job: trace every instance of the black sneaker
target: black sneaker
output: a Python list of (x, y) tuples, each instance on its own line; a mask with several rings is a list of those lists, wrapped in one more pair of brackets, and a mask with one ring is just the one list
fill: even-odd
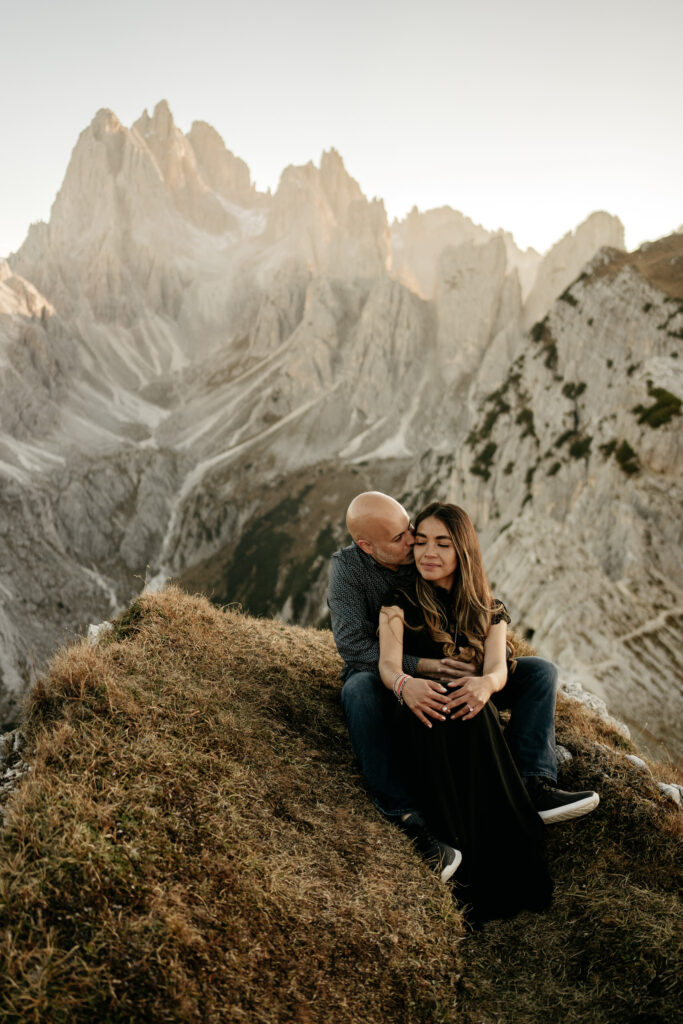
[(559, 789), (554, 786), (551, 780), (541, 777), (529, 777), (524, 780), (531, 800), (541, 819), (547, 824), (566, 821), (583, 816), (596, 808), (599, 803), (599, 796), (595, 791), (567, 792)]
[(398, 825), (412, 840), (416, 848), (426, 862), (432, 867), (439, 872), (441, 881), (446, 882), (455, 872), (463, 859), (460, 851), (436, 839), (428, 829), (422, 817), (416, 812), (412, 812), (407, 818), (398, 821)]

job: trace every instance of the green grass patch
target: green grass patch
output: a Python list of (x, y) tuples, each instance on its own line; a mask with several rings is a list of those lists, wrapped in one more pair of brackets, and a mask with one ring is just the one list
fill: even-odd
[(577, 434), (576, 430), (572, 428), (573, 429), (569, 429), (561, 434), (554, 443), (554, 448), (559, 448), (563, 446), (566, 442), (572, 438), (575, 438)]
[(653, 401), (651, 405), (647, 406), (640, 404), (634, 407), (633, 411), (638, 417), (638, 423), (646, 425), (654, 429), (669, 423), (676, 416), (681, 415), (681, 400), (664, 388), (653, 386), (648, 380), (648, 394)]
[(483, 405), (488, 408), (480, 425), (472, 429), (468, 435), (466, 443), (471, 447), (476, 447), (476, 445), (489, 438), (499, 417), (510, 411), (511, 407), (506, 397), (510, 387), (516, 386), (522, 378), (519, 372), (511, 371), (502, 385), (485, 397)]
[(592, 438), (588, 436), (584, 436), (575, 439), (571, 444), (569, 448), (569, 455), (576, 459), (587, 458), (590, 452), (592, 442)]
[(586, 382), (567, 382), (562, 389), (562, 394), (571, 400), (576, 400), (586, 389)]
[(568, 287), (559, 297), (560, 300), (565, 302), (574, 307), (578, 307), (578, 302), (576, 298), (572, 295), (570, 290)]
[(523, 408), (518, 414), (515, 421), (517, 424), (523, 426), (523, 430), (520, 436), (523, 438), (529, 436), (536, 437), (534, 421), (534, 416), (532, 410), (528, 408)]
[(497, 447), (495, 443), (489, 442), (476, 457), (470, 468), (470, 472), (475, 475), (481, 476), (485, 481), (490, 478), (490, 470)]
[(627, 441), (623, 440), (615, 449), (615, 457), (623, 472), (629, 475), (633, 475), (640, 471), (640, 466), (637, 454)]

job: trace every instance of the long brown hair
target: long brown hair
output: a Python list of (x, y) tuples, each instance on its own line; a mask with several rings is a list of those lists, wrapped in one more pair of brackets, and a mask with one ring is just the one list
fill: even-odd
[(454, 545), (456, 556), (455, 578), (448, 599), (448, 609), (456, 625), (456, 636), (452, 638), (432, 585), (418, 574), (416, 587), (417, 597), (423, 612), (428, 630), (433, 640), (443, 644), (445, 656), (452, 657), (456, 652), (457, 633), (464, 634), (474, 653), (474, 662), (479, 667), (483, 667), (484, 643), (491, 624), (491, 616), (494, 599), (491, 593), (484, 567), (477, 535), (469, 515), (460, 506), (435, 501), (426, 506), (415, 519), (415, 532), (423, 520), (432, 516), (444, 524)]

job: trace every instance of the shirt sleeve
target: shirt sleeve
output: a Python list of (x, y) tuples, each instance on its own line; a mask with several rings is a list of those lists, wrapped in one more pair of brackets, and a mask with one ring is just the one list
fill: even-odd
[(495, 625), (504, 620), (507, 624), (511, 624), (511, 620), (506, 607), (502, 601), (494, 598), (492, 606), (491, 625)]
[[(331, 562), (327, 601), (330, 612), (332, 630), (338, 651), (347, 667), (357, 671), (367, 671), (378, 673), (379, 654), (378, 617), (370, 611), (366, 596), (349, 570), (340, 559), (333, 558)], [(418, 659), (412, 656), (403, 655), (403, 670), (412, 675), (416, 673)]]
[(360, 671), (377, 671), (379, 656), (379, 643), (377, 635), (377, 623), (371, 620), (364, 595), (355, 584), (351, 574), (341, 560), (333, 558), (331, 563), (327, 602), (330, 612), (332, 629), (337, 649), (347, 667)]

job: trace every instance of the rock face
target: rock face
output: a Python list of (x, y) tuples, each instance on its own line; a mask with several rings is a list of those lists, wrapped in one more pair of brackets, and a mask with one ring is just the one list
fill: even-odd
[(110, 614), (150, 580), (179, 575), (223, 602), (241, 600), (253, 611), (308, 623), (324, 619), (327, 558), (341, 541), (344, 504), (360, 489), (380, 487), (415, 507), (432, 495), (455, 499), (473, 512), (493, 580), (540, 650), (558, 659), (567, 679), (597, 690), (617, 717), (634, 720), (668, 742), (680, 635), (681, 582), (676, 567), (680, 376), (674, 350), (681, 340), (682, 237), (677, 235), (632, 255), (617, 250), (623, 231), (614, 218), (596, 214), (546, 254), (522, 253), (508, 234), (486, 232), (454, 210), (415, 212), (390, 230), (381, 200), (368, 201), (333, 149), (315, 165), (286, 168), (274, 196), (257, 193), (244, 163), (201, 121), (183, 136), (163, 102), (128, 130), (110, 111), (100, 111), (79, 139), (48, 224), (34, 225), (20, 251), (0, 266), (0, 670), (6, 720), (37, 666), (59, 641)]
[(517, 247), (511, 234), (499, 230), (493, 235), (460, 213), (447, 206), (437, 209), (421, 212), (414, 208), (402, 222), (395, 221), (391, 228), (391, 237), (394, 270), (399, 280), (425, 299), (433, 298), (437, 287), (438, 267), (443, 251), (448, 248), (457, 248), (467, 243), (483, 245), (493, 237), (501, 239), (505, 248), (506, 260), (510, 270), (516, 269), (521, 284), (523, 296), (527, 295), (534, 283), (542, 257), (533, 249), (521, 250)]
[(603, 212), (595, 212), (573, 232), (568, 233), (552, 247), (539, 264), (531, 291), (526, 300), (524, 312), (524, 326), (529, 327), (542, 318), (550, 306), (578, 276), (584, 265), (602, 245), (623, 249), (624, 243), (624, 227), (618, 219)]

